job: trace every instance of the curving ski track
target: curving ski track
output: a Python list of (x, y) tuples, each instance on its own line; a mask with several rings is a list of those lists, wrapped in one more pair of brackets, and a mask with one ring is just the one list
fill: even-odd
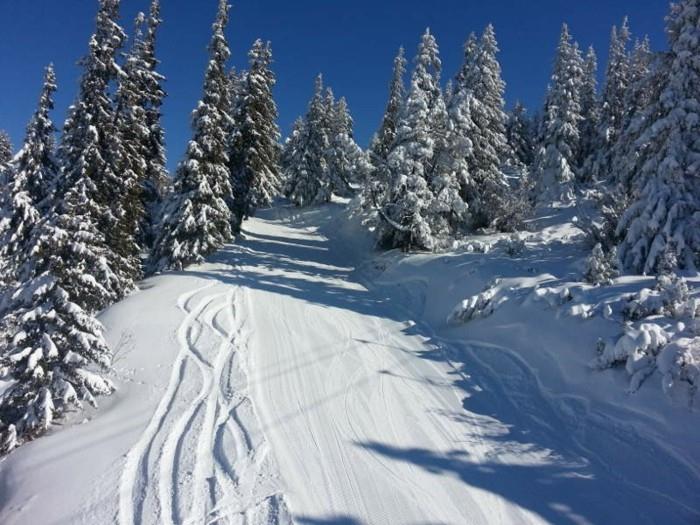
[(165, 392), (146, 429), (127, 455), (120, 479), (118, 521), (120, 525), (148, 523), (177, 524), (275, 524), (289, 521), (272, 465), (247, 392), (247, 380), (240, 355), (245, 352), (247, 336), (240, 319), (236, 314), (236, 288), (212, 282), (179, 297), (178, 305), (185, 317), (177, 332), (179, 348)]

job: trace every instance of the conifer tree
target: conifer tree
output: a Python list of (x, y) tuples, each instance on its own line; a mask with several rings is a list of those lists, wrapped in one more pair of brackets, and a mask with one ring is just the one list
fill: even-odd
[(582, 60), (579, 49), (572, 41), (567, 25), (563, 24), (550, 86), (545, 103), (541, 144), (539, 145), (534, 164), (536, 191), (540, 202), (554, 201), (569, 202), (574, 199), (573, 186), (580, 142), (579, 128), (581, 120), (580, 91), (582, 74)]
[(379, 130), (373, 138), (369, 151), (369, 159), (371, 163), (371, 170), (363, 190), (363, 208), (378, 208), (383, 201), (390, 181), (390, 175), (387, 163), (388, 157), (395, 141), (401, 108), (406, 97), (404, 78), (406, 71), (406, 61), (403, 47), (400, 47), (397, 55), (394, 60), (393, 72), (389, 88), (389, 98)]
[(630, 33), (626, 17), (620, 29), (612, 27), (608, 62), (605, 83), (603, 89), (598, 131), (592, 154), (593, 158), (588, 164), (589, 179), (606, 181), (610, 179), (612, 167), (611, 149), (617, 141), (623, 128), (623, 118), (630, 109), (625, 107), (625, 95), (630, 82), (629, 73), (629, 56), (627, 48), (630, 38)]
[(658, 271), (665, 253), (672, 251), (676, 255), (675, 264), (682, 268), (696, 268), (699, 262), (700, 244), (700, 187), (698, 183), (700, 172), (700, 105), (697, 100), (700, 89), (700, 63), (697, 59), (700, 54), (700, 0), (685, 0), (673, 5), (671, 13), (667, 20), (670, 50), (664, 73), (661, 93), (646, 111), (645, 128), (636, 143), (648, 146), (637, 153), (641, 157), (633, 191), (633, 203), (625, 213), (618, 226), (618, 233), (624, 237), (617, 249), (622, 266), (631, 271), (649, 273)]
[(88, 55), (82, 60), (83, 72), (77, 101), (70, 109), (63, 133), (59, 153), (62, 169), (57, 186), (57, 198), (61, 199), (72, 188), (80, 184), (89, 203), (90, 222), (99, 230), (107, 246), (105, 256), (114, 272), (120, 275), (119, 281), (124, 284), (124, 289), (119, 291), (121, 297), (135, 286), (133, 280), (139, 271), (131, 257), (133, 239), (124, 219), (129, 210), (132, 181), (128, 175), (121, 172), (123, 148), (121, 144), (115, 109), (111, 99), (110, 89), (115, 80), (123, 74), (116, 62), (116, 55), (125, 38), (125, 34), (117, 22), (119, 15), (119, 0), (100, 0), (96, 23), (96, 29), (90, 40)]
[(627, 109), (624, 105), (625, 92), (629, 83), (629, 63), (628, 46), (630, 38), (630, 30), (626, 16), (619, 31), (616, 27), (612, 29), (608, 63), (602, 99), (601, 118), (601, 129), (604, 140), (606, 144), (614, 143), (621, 128), (622, 120)]
[(506, 136), (511, 151), (512, 151), (515, 162), (527, 167), (532, 163), (534, 157), (533, 134), (532, 125), (530, 120), (527, 115), (527, 109), (518, 101), (508, 116), (506, 124)]
[(10, 381), (10, 386), (0, 398), (0, 453), (7, 453), (16, 446), (45, 432), (53, 422), (71, 407), (81, 407), (84, 401), (96, 406), (96, 396), (110, 394), (115, 388), (105, 374), (111, 362), (111, 353), (103, 337), (101, 324), (91, 315), (116, 300), (125, 286), (107, 264), (105, 241), (92, 222), (90, 208), (94, 204), (87, 195), (85, 179), (80, 179), (65, 194), (52, 211), (32, 230), (31, 241), (14, 256), (14, 284), (4, 296), (0, 326), (0, 375)]
[(590, 46), (585, 58), (583, 72), (583, 79), (580, 92), (581, 106), (580, 145), (578, 164), (582, 168), (579, 172), (580, 179), (584, 181), (590, 181), (590, 169), (584, 166), (587, 159), (594, 155), (599, 144), (598, 135), (600, 124), (600, 110), (597, 89), (597, 57), (594, 48)]
[(0, 172), (5, 170), (4, 169), (8, 166), (12, 159), (13, 154), (13, 150), (10, 137), (8, 133), (4, 130), (0, 130)]
[(380, 213), (381, 221), (377, 232), (380, 245), (387, 248), (418, 249), (433, 249), (434, 242), (429, 214), (432, 206), (433, 194), (429, 186), (436, 160), (435, 136), (436, 128), (444, 123), (439, 122), (441, 115), (447, 115), (440, 85), (441, 64), (437, 43), (430, 31), (426, 30), (419, 46), (407, 100), (401, 112), (394, 146), (388, 160), (392, 178), (387, 198)]
[(329, 148), (327, 152), (327, 163), (333, 193), (342, 196), (352, 196), (354, 192), (351, 183), (364, 181), (370, 169), (367, 156), (355, 142), (353, 131), (354, 123), (349, 111), (346, 99), (343, 97), (326, 110), (329, 112)]
[(325, 96), (322, 75), (316, 78), (315, 91), (302, 125), (296, 124), (294, 133), (285, 150), (283, 167), (286, 184), (285, 194), (296, 206), (305, 206), (330, 201), (332, 191), (329, 182), (327, 159), (327, 154), (329, 143)]
[[(49, 65), (45, 70), (44, 81), (37, 109), (27, 127), (25, 141), (15, 160), (7, 189), (9, 193), (8, 208), (2, 222), (2, 241), (0, 245), (0, 254), (6, 262), (26, 249), (34, 230), (47, 211), (58, 170), (58, 166), (55, 156), (55, 127), (49, 114), (54, 108), (53, 96), (57, 88), (53, 65)], [(12, 270), (12, 264), (8, 270)]]
[(233, 119), (236, 126), (230, 154), (230, 168), (232, 179), (234, 210), (234, 228), (239, 231), (243, 220), (254, 214), (255, 210), (260, 207), (269, 207), (280, 191), (279, 139), (280, 135), (277, 123), (277, 108), (273, 98), (272, 90), (275, 83), (275, 77), (271, 69), (272, 55), (270, 42), (266, 44), (257, 39), (249, 54), (250, 68), (240, 86), (234, 87), (236, 100)]
[(501, 69), (497, 58), (498, 48), (493, 26), (489, 24), (475, 46), (471, 37), (464, 49), (471, 50), (462, 69), (463, 79), (461, 85), (458, 78), (455, 86), (455, 90), (464, 90), (469, 100), (469, 115), (473, 124), (469, 137), (472, 146), (467, 159), (469, 173), (474, 185), (474, 193), (467, 197), (474, 228), (496, 226), (500, 217), (504, 216), (509, 205), (507, 197), (509, 193), (502, 167), (511, 155), (506, 136), (506, 115), (504, 111), (504, 95), (505, 85), (501, 77)]
[(225, 0), (220, 0), (209, 48), (210, 57), (204, 79), (203, 97), (193, 114), (193, 137), (189, 143), (185, 157), (178, 167), (173, 192), (164, 215), (153, 257), (154, 270), (181, 269), (188, 265), (201, 262), (203, 258), (220, 248), (232, 238), (231, 223), (231, 211), (227, 204), (232, 194), (230, 179), (227, 133), (230, 129), (230, 87), (226, 71), (226, 62), (231, 54), (224, 33), (229, 17), (229, 7)]
[(647, 111), (661, 94), (664, 83), (661, 77), (666, 69), (662, 55), (655, 57), (651, 51), (648, 37), (635, 44), (634, 50), (631, 58), (629, 76), (630, 82), (626, 92), (624, 105), (627, 109), (622, 122), (622, 131), (614, 144), (610, 145), (611, 150), (609, 154), (612, 158), (612, 174), (611, 181), (619, 186), (618, 190), (628, 196), (632, 188), (635, 175), (640, 171), (638, 162), (643, 156), (638, 155), (637, 149), (644, 150), (648, 144), (635, 144), (645, 127), (645, 122), (650, 116)]
[(125, 69), (128, 76), (134, 80), (139, 88), (140, 104), (144, 112), (145, 135), (143, 135), (141, 145), (144, 167), (140, 185), (141, 208), (143, 212), (140, 222), (137, 239), (143, 249), (151, 248), (155, 239), (157, 224), (163, 202), (170, 189), (170, 181), (166, 167), (165, 134), (161, 123), (162, 113), (161, 107), (166, 94), (162, 86), (165, 78), (158, 70), (159, 61), (156, 56), (157, 32), (162, 21), (160, 17), (160, 0), (152, 0), (148, 18), (143, 22), (145, 29), (143, 36), (137, 33), (132, 52), (127, 58)]

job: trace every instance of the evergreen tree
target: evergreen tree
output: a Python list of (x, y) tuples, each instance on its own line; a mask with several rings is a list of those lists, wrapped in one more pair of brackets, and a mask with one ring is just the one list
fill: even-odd
[(266, 44), (257, 39), (249, 53), (250, 69), (239, 87), (234, 87), (235, 97), (234, 121), (236, 129), (232, 144), (230, 156), (230, 167), (234, 200), (234, 225), (238, 231), (243, 221), (253, 214), (258, 207), (269, 207), (280, 191), (279, 139), (280, 135), (276, 121), (278, 115), (272, 92), (276, 77), (271, 70), (272, 55), (270, 43)]
[(326, 105), (324, 98), (323, 76), (319, 75), (316, 80), (315, 91), (302, 125), (296, 125), (292, 139), (287, 144), (285, 151), (283, 168), (286, 180), (285, 194), (296, 206), (305, 206), (330, 201), (332, 190), (329, 183), (327, 156), (329, 145)]
[(34, 227), (30, 242), (13, 258), (16, 283), (5, 296), (2, 305), (0, 375), (9, 380), (11, 385), (0, 399), (0, 439), (4, 453), (46, 431), (56, 419), (72, 406), (80, 407), (83, 401), (96, 405), (95, 396), (110, 394), (114, 388), (111, 382), (104, 374), (111, 362), (111, 353), (102, 335), (102, 326), (91, 315), (116, 300), (125, 286), (107, 264), (104, 239), (92, 222), (89, 208), (93, 204), (86, 192), (85, 179), (80, 179), (64, 196), (50, 214)]
[(363, 190), (363, 208), (378, 208), (384, 200), (390, 179), (390, 175), (387, 163), (388, 157), (395, 142), (400, 112), (403, 103), (406, 95), (405, 90), (404, 78), (406, 71), (406, 61), (403, 47), (400, 47), (397, 55), (394, 60), (393, 72), (389, 88), (389, 98), (379, 130), (373, 138), (369, 151), (369, 159), (371, 163), (371, 170)]
[(13, 150), (10, 137), (8, 133), (4, 130), (0, 130), (0, 172), (4, 171), (11, 161), (13, 156)]
[(162, 22), (160, 15), (160, 0), (152, 0), (148, 19), (145, 23), (145, 33), (140, 39), (137, 33), (132, 53), (127, 59), (125, 69), (130, 77), (135, 79), (140, 91), (140, 104), (144, 112), (145, 133), (141, 146), (145, 170), (142, 177), (140, 187), (141, 208), (143, 212), (138, 230), (138, 240), (143, 249), (152, 248), (155, 238), (160, 210), (170, 188), (170, 181), (166, 167), (165, 134), (161, 123), (162, 113), (161, 107), (166, 94), (162, 86), (166, 78), (158, 72), (159, 61), (156, 56), (156, 45), (158, 28)]
[(649, 145), (637, 153), (642, 157), (638, 164), (641, 168), (633, 189), (633, 203), (623, 216), (618, 226), (618, 233), (625, 236), (617, 249), (622, 266), (632, 271), (650, 273), (658, 271), (665, 252), (673, 251), (676, 255), (676, 265), (682, 268), (696, 268), (700, 251), (700, 187), (698, 182), (700, 173), (700, 104), (698, 98), (700, 91), (700, 63), (697, 59), (700, 54), (700, 0), (684, 0), (674, 5), (666, 22), (670, 43), (670, 53), (663, 76), (663, 87), (660, 94), (646, 111), (646, 127), (636, 143)]
[(645, 128), (645, 122), (650, 116), (646, 112), (660, 95), (664, 82), (661, 77), (666, 69), (663, 55), (655, 57), (651, 51), (649, 42), (646, 38), (636, 43), (630, 64), (630, 83), (626, 92), (624, 105), (627, 109), (622, 122), (622, 132), (615, 143), (611, 145), (611, 150), (609, 154), (612, 158), (612, 181), (619, 186), (618, 190), (628, 196), (632, 189), (634, 176), (640, 171), (637, 161), (644, 157), (639, 155), (637, 148), (642, 151), (649, 145), (636, 143)]
[(506, 136), (506, 115), (504, 111), (504, 95), (505, 85), (501, 77), (501, 69), (497, 58), (498, 48), (493, 26), (488, 24), (476, 47), (469, 40), (464, 49), (472, 49), (463, 67), (463, 80), (460, 86), (458, 77), (455, 90), (464, 90), (469, 101), (469, 115), (473, 124), (469, 137), (472, 146), (467, 161), (470, 176), (474, 185), (474, 194), (466, 195), (472, 217), (474, 227), (498, 226), (499, 218), (505, 214), (509, 205), (508, 196), (508, 186), (501, 168), (511, 156)]
[(230, 179), (227, 133), (230, 129), (230, 88), (226, 70), (226, 62), (230, 55), (224, 32), (229, 18), (229, 7), (225, 0), (220, 0), (212, 37), (209, 47), (210, 58), (205, 75), (203, 97), (193, 114), (193, 137), (188, 146), (185, 158), (178, 167), (174, 190), (164, 216), (154, 252), (153, 263), (156, 270), (181, 269), (190, 264), (202, 262), (203, 258), (220, 248), (232, 238), (231, 223), (231, 212), (227, 204), (232, 194)]
[(111, 353), (103, 337), (100, 323), (71, 301), (69, 294), (61, 287), (60, 281), (52, 272), (48, 271), (24, 282), (13, 290), (5, 300), (3, 317), (0, 321), (1, 333), (0, 373), (10, 384), (0, 399), (0, 454), (9, 452), (18, 445), (38, 436), (50, 428), (54, 420), (62, 415), (72, 406), (80, 407), (84, 401), (96, 406), (95, 396), (111, 394), (115, 386), (103, 375), (111, 363)]
[(357, 144), (354, 139), (353, 128), (354, 124), (344, 97), (330, 107), (329, 122), (329, 148), (327, 152), (327, 162), (332, 190), (335, 194), (342, 196), (353, 196), (352, 182), (364, 181), (370, 169), (367, 156)]
[(508, 116), (506, 124), (506, 137), (515, 162), (524, 166), (529, 166), (532, 162), (534, 157), (533, 134), (532, 125), (530, 120), (527, 115), (527, 109), (518, 101)]
[(49, 65), (45, 72), (44, 81), (37, 109), (28, 125), (24, 144), (17, 156), (11, 170), (10, 183), (7, 189), (9, 193), (8, 208), (2, 222), (2, 242), (0, 246), (0, 255), (7, 261), (25, 250), (30, 240), (33, 231), (47, 211), (53, 187), (58, 171), (58, 167), (55, 157), (55, 128), (49, 114), (54, 108), (53, 96), (56, 90), (56, 80), (53, 66)]
[(117, 22), (119, 13), (119, 0), (100, 0), (96, 23), (96, 29), (90, 40), (88, 55), (81, 61), (83, 70), (78, 98), (71, 108), (65, 125), (59, 152), (62, 169), (57, 186), (59, 200), (74, 186), (81, 185), (89, 204), (90, 222), (96, 226), (108, 247), (105, 254), (111, 267), (121, 278), (124, 288), (118, 295), (122, 296), (135, 286), (133, 280), (139, 271), (132, 257), (133, 239), (126, 220), (129, 212), (132, 181), (128, 174), (121, 173), (123, 148), (120, 142), (121, 135), (118, 128), (115, 108), (112, 103), (110, 90), (114, 81), (123, 74), (116, 62), (116, 55), (125, 38), (125, 34)]
[(387, 248), (418, 249), (432, 249), (434, 244), (433, 234), (431, 230), (429, 213), (432, 205), (433, 194), (429, 186), (429, 181), (434, 175), (436, 155), (435, 134), (441, 115), (447, 115), (440, 86), (441, 63), (437, 44), (431, 32), (427, 29), (419, 46), (407, 100), (401, 111), (394, 146), (389, 156), (388, 163), (392, 176), (387, 199), (380, 213), (381, 221), (377, 232), (380, 245)]
[(630, 33), (626, 17), (619, 32), (616, 27), (612, 27), (608, 62), (600, 112), (599, 127), (595, 143), (592, 147), (593, 151), (593, 157), (588, 168), (590, 180), (608, 180), (611, 174), (612, 166), (611, 148), (617, 142), (619, 135), (622, 130), (624, 116), (630, 110), (625, 105), (625, 95), (630, 82), (629, 73), (629, 57), (627, 49), (630, 38)]
[(614, 143), (621, 129), (621, 125), (624, 115), (627, 110), (624, 105), (625, 92), (629, 83), (629, 63), (628, 46), (630, 38), (630, 32), (627, 18), (625, 18), (619, 32), (615, 26), (612, 30), (608, 64), (606, 72), (606, 79), (603, 93), (601, 113), (601, 131), (606, 144)]
[(584, 166), (587, 159), (594, 155), (599, 144), (598, 135), (600, 124), (600, 110), (597, 90), (597, 56), (592, 45), (586, 54), (583, 71), (583, 80), (580, 93), (581, 107), (580, 142), (578, 165), (583, 167), (579, 173), (581, 180), (589, 182), (590, 169)]
[(573, 198), (573, 185), (580, 142), (579, 126), (581, 121), (580, 91), (582, 74), (582, 61), (579, 49), (572, 41), (567, 25), (563, 24), (550, 86), (545, 103), (545, 112), (543, 118), (542, 141), (537, 152), (535, 162), (536, 193), (540, 202), (551, 201), (570, 202)]

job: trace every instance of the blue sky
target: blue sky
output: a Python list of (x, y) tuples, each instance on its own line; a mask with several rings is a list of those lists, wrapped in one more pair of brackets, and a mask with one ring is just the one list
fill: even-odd
[[(665, 47), (664, 17), (668, 9), (668, 0), (589, 0), (583, 3), (570, 0), (539, 0), (535, 2), (496, 0), (356, 0), (349, 2), (326, 0), (237, 0), (233, 5), (228, 33), (232, 50), (232, 65), (244, 67), (248, 47), (258, 37), (272, 41), (278, 84), (276, 90), (282, 132), (286, 135), (294, 119), (305, 110), (315, 75), (321, 71), (338, 96), (346, 96), (355, 119), (357, 140), (365, 146), (379, 122), (385, 104), (393, 57), (399, 45), (404, 45), (411, 59), (422, 31), (429, 26), (438, 39), (443, 60), (445, 79), (452, 76), (460, 64), (463, 42), (471, 31), (481, 31), (488, 22), (495, 24), (509, 105), (518, 99), (534, 110), (541, 104), (562, 21), (568, 22), (575, 37), (584, 48), (593, 43), (604, 69), (611, 26), (628, 14), (634, 36), (649, 34), (656, 49)], [(55, 120), (61, 125), (66, 109), (75, 96), (80, 72), (75, 63), (86, 51), (96, 9), (97, 0), (0, 0), (0, 127), (9, 131), (16, 147), (21, 142), (25, 125), (35, 107), (44, 66), (50, 61), (55, 63), (59, 85)], [(160, 34), (159, 53), (169, 95), (164, 108), (170, 168), (180, 159), (190, 134), (189, 115), (200, 95), (210, 30), (218, 0), (162, 0), (164, 23)], [(131, 32), (133, 16), (140, 10), (148, 10), (149, 0), (122, 0), (122, 24)]]

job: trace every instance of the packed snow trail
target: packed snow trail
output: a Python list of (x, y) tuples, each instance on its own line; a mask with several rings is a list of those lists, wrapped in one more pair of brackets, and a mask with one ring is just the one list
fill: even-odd
[[(221, 252), (215, 259), (235, 269), (203, 272), (204, 276), (241, 287), (241, 311), (249, 327), (248, 364), (250, 393), (265, 436), (273, 452), (285, 489), (285, 499), (297, 523), (390, 524), (443, 523), (653, 523), (662, 519), (689, 523), (699, 517), (697, 496), (687, 481), (698, 476), (645, 438), (598, 414), (589, 414), (581, 399), (553, 399), (542, 390), (536, 377), (510, 349), (495, 349), (478, 342), (463, 347), (438, 339), (429, 327), (414, 324), (396, 300), (360, 285), (352, 268), (354, 241), (336, 234), (332, 241), (318, 228), (330, 226), (324, 210), (300, 214), (282, 208), (246, 224), (245, 239)], [(465, 370), (449, 357), (457, 353), (469, 362)]]
[[(586, 524), (699, 523), (698, 467), (677, 443), (663, 447), (663, 428), (648, 414), (619, 406), (602, 408), (583, 397), (556, 395), (540, 384), (540, 373), (557, 374), (556, 363), (536, 371), (518, 350), (520, 339), (540, 329), (541, 322), (493, 316), (498, 332), (470, 329), (454, 342), (439, 325), (429, 326), (412, 308), (424, 302), (423, 288), (429, 280), (420, 264), (434, 256), (413, 256), (407, 273), (391, 287), (364, 280), (368, 273), (354, 269), (368, 254), (361, 238), (343, 229), (342, 207), (331, 205), (301, 212), (281, 206), (247, 222), (244, 237), (203, 264), (147, 280), (140, 291), (101, 315), (114, 351), (118, 392), (48, 436), (23, 446), (0, 463), (0, 524), (161, 524), (283, 525)], [(470, 274), (469, 263), (459, 270), (439, 262), (448, 282)], [(545, 310), (540, 320), (556, 322)]]
[(120, 478), (118, 519), (121, 525), (148, 523), (177, 524), (224, 523), (261, 524), (290, 522), (275, 484), (268, 458), (268, 449), (259, 431), (249, 397), (240, 354), (245, 347), (245, 331), (236, 312), (236, 288), (210, 281), (206, 285), (182, 295), (177, 303), (185, 317), (178, 331), (179, 349), (165, 393), (145, 431), (129, 452)]

